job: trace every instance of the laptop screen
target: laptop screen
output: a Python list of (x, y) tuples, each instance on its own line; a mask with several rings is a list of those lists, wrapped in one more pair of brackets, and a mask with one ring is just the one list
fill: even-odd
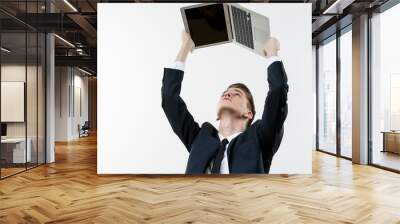
[(213, 4), (194, 8), (190, 8), (185, 10), (186, 20), (187, 18), (187, 24), (192, 38), (196, 47), (206, 45), (227, 41), (229, 40), (226, 21), (224, 12), (224, 8), (222, 4)]
[(7, 136), (7, 124), (3, 123), (1, 123), (1, 136)]

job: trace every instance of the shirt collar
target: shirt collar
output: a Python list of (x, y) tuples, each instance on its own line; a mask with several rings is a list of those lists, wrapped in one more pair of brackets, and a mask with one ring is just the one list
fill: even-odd
[(227, 142), (231, 142), (231, 140), (238, 136), (238, 135), (242, 133), (243, 132), (238, 132), (236, 133), (235, 133), (227, 137), (225, 137), (218, 133), (218, 134), (220, 141), (224, 139), (225, 138), (229, 141)]

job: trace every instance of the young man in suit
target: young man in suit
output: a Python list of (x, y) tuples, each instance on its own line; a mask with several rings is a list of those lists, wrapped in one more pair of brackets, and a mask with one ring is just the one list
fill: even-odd
[(188, 110), (184, 101), (180, 96), (181, 84), (183, 79), (185, 62), (188, 55), (195, 45), (188, 33), (182, 31), (182, 45), (176, 57), (175, 63), (169, 68), (164, 68), (164, 75), (162, 83), (162, 107), (173, 130), (183, 143), (190, 154), (186, 169), (186, 174), (200, 174), (204, 173), (213, 174), (248, 173), (269, 173), (273, 156), (279, 148), (283, 135), (283, 125), (287, 115), (287, 96), (288, 90), (287, 77), (282, 63), (278, 56), (278, 52), (280, 48), (279, 41), (272, 37), (265, 43), (264, 50), (267, 57), (266, 73), (268, 77), (269, 91), (266, 99), (262, 118), (252, 123), (255, 113), (253, 98), (250, 91), (244, 84), (238, 83), (230, 85), (221, 95), (218, 105), (217, 118), (220, 122), (217, 130), (207, 121), (200, 126), (194, 119)]

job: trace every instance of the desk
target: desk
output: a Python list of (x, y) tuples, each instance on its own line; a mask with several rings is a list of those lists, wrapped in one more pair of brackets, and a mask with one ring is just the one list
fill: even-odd
[(398, 154), (400, 154), (400, 131), (393, 132), (391, 131), (384, 131), (383, 134), (383, 152), (390, 152)]
[(20, 163), (31, 162), (31, 146), (32, 142), (30, 138), (26, 138), (28, 143), (26, 149), (26, 155), (25, 153), (25, 138), (7, 138), (5, 139), (1, 139), (1, 147), (2, 152), (1, 153), (2, 159), (5, 159), (6, 163)]

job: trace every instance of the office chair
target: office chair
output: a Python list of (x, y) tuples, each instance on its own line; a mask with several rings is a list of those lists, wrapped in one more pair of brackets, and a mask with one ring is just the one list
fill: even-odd
[(81, 128), (79, 124), (78, 126), (79, 132), (79, 138), (82, 137), (87, 137), (89, 134), (90, 124), (89, 126), (89, 121), (85, 121), (85, 122)]

